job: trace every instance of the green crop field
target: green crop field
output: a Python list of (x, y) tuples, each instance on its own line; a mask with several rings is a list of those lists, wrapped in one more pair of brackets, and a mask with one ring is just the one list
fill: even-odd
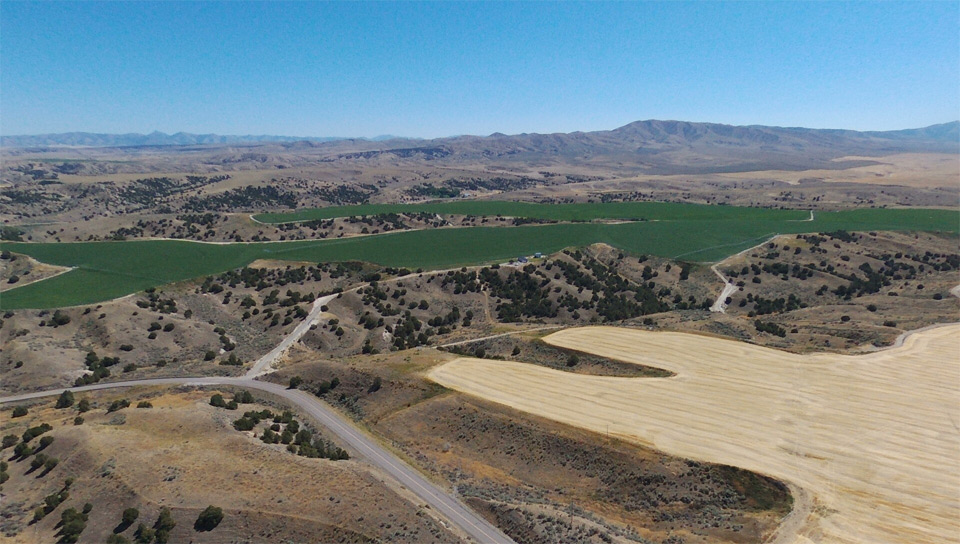
[(505, 201), (487, 201), (465, 200), (460, 201), (413, 204), (373, 204), (304, 209), (293, 212), (256, 214), (253, 219), (263, 223), (275, 224), (341, 217), (364, 216), (391, 213), (416, 213), (425, 212), (434, 214), (519, 217), (563, 221), (587, 221), (597, 219), (697, 220), (747, 219), (764, 220), (804, 219), (809, 215), (805, 211), (655, 202), (582, 203), (568, 204), (545, 204)]
[[(0, 296), (0, 309), (63, 307), (100, 302), (153, 287), (230, 270), (260, 259), (320, 262), (355, 260), (397, 267), (436, 269), (465, 265), (497, 262), (537, 252), (550, 253), (568, 247), (584, 246), (601, 241), (632, 254), (648, 254), (699, 262), (718, 261), (775, 234), (844, 230), (917, 230), (956, 233), (960, 230), (960, 213), (949, 210), (908, 209), (868, 209), (838, 212), (817, 212), (814, 222), (797, 220), (808, 216), (808, 212), (769, 210), (743, 211), (744, 216), (711, 217), (705, 212), (682, 213), (665, 220), (613, 224), (593, 223), (564, 223), (538, 226), (453, 228), (412, 231), (334, 240), (221, 244), (209, 244), (185, 241), (143, 241), (40, 244), (4, 242), (0, 249), (32, 256), (43, 262), (76, 269), (52, 278), (7, 291)], [(745, 208), (715, 207), (727, 214)]]

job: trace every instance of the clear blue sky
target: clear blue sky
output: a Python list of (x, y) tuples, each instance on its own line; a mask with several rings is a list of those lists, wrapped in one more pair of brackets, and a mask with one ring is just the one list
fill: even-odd
[(24, 2), (4, 0), (0, 5), (0, 132), (6, 135), (72, 131), (109, 132), (175, 131), (312, 136), (433, 136), (610, 129), (642, 118), (874, 130), (918, 127), (960, 118), (960, 2), (788, 3), (382, 3)]

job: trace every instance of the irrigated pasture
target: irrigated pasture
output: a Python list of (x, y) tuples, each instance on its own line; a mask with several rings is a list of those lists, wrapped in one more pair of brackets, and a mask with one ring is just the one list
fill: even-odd
[[(682, 213), (670, 220), (629, 222), (616, 224), (588, 223), (565, 223), (539, 226), (454, 228), (413, 231), (330, 240), (257, 243), (212, 244), (171, 240), (69, 243), (2, 243), (0, 249), (26, 254), (44, 263), (76, 268), (64, 275), (5, 292), (0, 299), (2, 309), (63, 307), (104, 301), (153, 287), (237, 268), (259, 259), (317, 262), (365, 261), (386, 266), (433, 269), (500, 261), (537, 252), (550, 253), (566, 248), (605, 243), (633, 254), (648, 254), (691, 261), (713, 261), (722, 259), (777, 233), (821, 232), (839, 230), (909, 230), (959, 232), (957, 211), (928, 209), (867, 209), (836, 212), (819, 212), (813, 221), (797, 220), (808, 212), (686, 205), (682, 210), (705, 209), (721, 214), (745, 210), (746, 218), (688, 217)], [(780, 213), (781, 219), (770, 218)]]
[(802, 491), (796, 498), (794, 514), (781, 526), (777, 542), (937, 543), (960, 542), (960, 431), (960, 325), (952, 324), (912, 334), (898, 347), (866, 355), (848, 356), (832, 354), (796, 355), (733, 341), (681, 333), (653, 332), (607, 327), (569, 329), (547, 336), (547, 343), (676, 372), (672, 378), (623, 378), (580, 375), (522, 363), (462, 358), (433, 369), (428, 376), (444, 386), (554, 420), (644, 444), (677, 456), (733, 465), (781, 479)]
[[(292, 212), (265, 213), (252, 216), (259, 222), (271, 224), (390, 213), (429, 213), (453, 215), (500, 216), (561, 221), (588, 221), (600, 219), (626, 220), (641, 219), (652, 221), (801, 221), (808, 218), (808, 211), (799, 210), (677, 203), (671, 202), (627, 202), (548, 204), (524, 202), (485, 200), (464, 200), (410, 204), (371, 204), (302, 209)], [(892, 228), (920, 228), (917, 222), (924, 222), (931, 217), (927, 209), (862, 209), (837, 212), (816, 212), (825, 222), (839, 221), (848, 226), (839, 228), (857, 229), (860, 222), (874, 223), (881, 221)]]

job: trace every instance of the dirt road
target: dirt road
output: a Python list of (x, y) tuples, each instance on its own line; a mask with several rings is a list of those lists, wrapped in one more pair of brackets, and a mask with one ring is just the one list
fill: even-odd
[(566, 325), (551, 325), (553, 326), (548, 326), (512, 331), (471, 339), (447, 343), (435, 347), (442, 348), (451, 347), (473, 343), (496, 338), (533, 332), (562, 328)]
[(677, 374), (670, 378), (626, 378), (580, 375), (524, 363), (461, 358), (431, 370), (429, 377), (444, 386), (557, 421), (614, 435), (681, 457), (733, 465), (775, 477), (810, 494), (810, 501), (798, 500), (798, 509), (775, 536), (777, 542), (895, 543), (900, 544), (960, 542), (960, 324), (949, 324), (908, 335), (901, 346), (855, 357), (833, 354), (798, 355), (734, 341), (682, 333), (654, 332), (606, 327), (572, 328), (549, 335), (544, 340), (553, 345), (587, 351), (605, 357), (667, 369)]
[(724, 287), (713, 304), (710, 308), (711, 312), (725, 313), (726, 305), (726, 299), (737, 291), (737, 286), (722, 274), (717, 267), (719, 265), (712, 265), (711, 269), (721, 280), (724, 284)]
[(274, 348), (269, 352), (256, 361), (246, 374), (247, 378), (254, 378), (272, 371), (272, 365), (291, 347), (296, 344), (317, 320), (322, 312), (322, 307), (326, 305), (335, 298), (338, 294), (331, 294), (316, 299), (313, 304), (311, 310), (301, 323)]
[[(713, 304), (710, 308), (711, 312), (725, 313), (726, 305), (726, 298), (730, 296), (737, 291), (738, 287), (725, 276), (718, 268), (728, 262), (729, 263), (745, 254), (758, 248), (776, 239), (780, 235), (778, 234), (766, 239), (758, 244), (745, 249), (711, 266), (711, 270), (719, 277), (725, 285)], [(799, 220), (801, 222), (813, 221), (813, 212), (811, 211), (809, 219)]]

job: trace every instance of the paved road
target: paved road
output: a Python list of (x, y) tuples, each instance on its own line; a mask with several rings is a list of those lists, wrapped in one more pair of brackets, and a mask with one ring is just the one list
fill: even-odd
[(482, 544), (513, 544), (512, 540), (457, 499), (429, 481), (416, 470), (355, 427), (346, 419), (316, 397), (303, 391), (287, 389), (280, 385), (256, 380), (249, 377), (236, 378), (226, 377), (205, 377), (201, 378), (162, 378), (98, 384), (17, 395), (0, 398), (1, 404), (59, 395), (68, 389), (76, 393), (90, 391), (138, 386), (165, 385), (190, 385), (197, 386), (230, 385), (260, 390), (277, 395), (291, 402), (313, 417), (361, 456), (390, 475), (429, 506), (454, 524), (475, 541)]
[[(316, 299), (306, 318), (272, 350), (256, 361), (243, 377), (160, 378), (97, 384), (86, 386), (55, 389), (0, 398), (2, 404), (60, 395), (64, 391), (80, 392), (139, 386), (174, 385), (209, 386), (230, 385), (266, 391), (286, 399), (315, 418), (357, 453), (387, 473), (476, 542), (483, 544), (515, 544), (512, 540), (493, 525), (479, 516), (452, 495), (429, 481), (415, 469), (369, 437), (315, 396), (298, 390), (287, 389), (279, 385), (254, 379), (273, 371), (273, 364), (308, 332), (322, 313), (322, 307), (338, 296), (333, 294)], [(419, 274), (411, 274), (394, 280), (411, 278)], [(366, 286), (362, 285), (347, 291), (353, 291)]]

